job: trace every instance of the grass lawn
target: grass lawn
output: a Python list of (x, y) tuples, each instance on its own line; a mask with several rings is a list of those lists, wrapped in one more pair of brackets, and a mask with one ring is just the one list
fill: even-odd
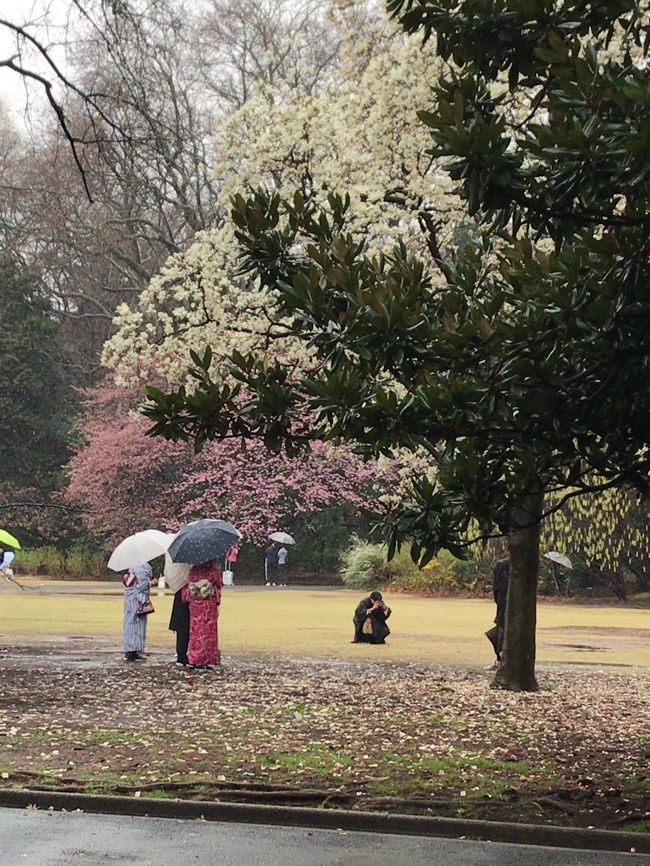
[(150, 619), (150, 658), (131, 666), (120, 656), (122, 599), (115, 582), (102, 587), (32, 581), (27, 591), (3, 584), (0, 593), (0, 772), (5, 786), (209, 799), (373, 809), (645, 830), (650, 814), (648, 789), (650, 612), (628, 608), (540, 604), (539, 617), (540, 692), (519, 695), (490, 689), (491, 676), (479, 669), (491, 660), (491, 649), (483, 634), (494, 616), (490, 601), (386, 596), (394, 611), (390, 644), (378, 647), (351, 644), (351, 617), (360, 592), (289, 589), (226, 589), (220, 623), (225, 666), (217, 672), (191, 672), (172, 666), (173, 635), (166, 630), (172, 597), (153, 595), (156, 612)]
[[(364, 593), (343, 590), (315, 591), (281, 588), (225, 589), (219, 623), (221, 648), (226, 656), (269, 654), (284, 657), (304, 657), (358, 660), (423, 661), (444, 665), (479, 667), (491, 661), (491, 648), (484, 636), (494, 617), (494, 604), (487, 600), (421, 598), (385, 595), (394, 612), (390, 622), (393, 633), (385, 647), (351, 645), (353, 608)], [(633, 608), (540, 603), (538, 615), (538, 658), (540, 662), (629, 666), (645, 671), (650, 670), (650, 610)], [(0, 597), (0, 633), (21, 642), (50, 636), (79, 635), (115, 636), (118, 647), (121, 632), (122, 600), (115, 584), (104, 584), (107, 595), (88, 589), (88, 584), (64, 585), (67, 594), (58, 594), (62, 585), (54, 581), (30, 580), (28, 591), (4, 591)], [(173, 648), (173, 635), (167, 630), (172, 595), (158, 596), (155, 588), (151, 594), (157, 612), (149, 618), (148, 646)]]

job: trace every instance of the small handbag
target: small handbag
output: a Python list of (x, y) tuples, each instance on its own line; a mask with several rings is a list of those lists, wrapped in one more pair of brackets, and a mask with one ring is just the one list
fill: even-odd
[(154, 606), (150, 600), (141, 603), (137, 610), (137, 616), (145, 616), (151, 614), (155, 612)]
[(369, 636), (373, 635), (373, 625), (371, 616), (367, 616), (363, 623), (362, 630), (362, 634)]

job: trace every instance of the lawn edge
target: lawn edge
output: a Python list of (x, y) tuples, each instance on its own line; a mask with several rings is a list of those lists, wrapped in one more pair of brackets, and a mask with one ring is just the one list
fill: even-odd
[(122, 815), (290, 826), (297, 827), (454, 838), (587, 850), (604, 850), (650, 854), (650, 834), (606, 830), (471, 820), (453, 818), (331, 809), (224, 803), (177, 799), (161, 799), (73, 793), (33, 791), (29, 789), (0, 789), (0, 807), (48, 809)]

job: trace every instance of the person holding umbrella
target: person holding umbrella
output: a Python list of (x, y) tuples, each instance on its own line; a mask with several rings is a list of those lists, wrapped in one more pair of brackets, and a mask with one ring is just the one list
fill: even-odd
[(125, 539), (116, 547), (108, 561), (108, 568), (122, 573), (124, 586), (123, 649), (127, 662), (134, 662), (143, 658), (146, 642), (147, 616), (155, 611), (150, 600), (150, 591), (153, 571), (149, 561), (163, 555), (173, 538), (158, 530), (148, 529), (134, 534)]
[(7, 577), (12, 578), (13, 574), (11, 566), (15, 556), (14, 550), (6, 550), (4, 546), (18, 550), (21, 548), (20, 541), (4, 529), (0, 529), (0, 573)]
[(191, 565), (186, 585), (182, 586), (181, 599), (189, 608), (189, 641), (187, 649), (188, 666), (195, 668), (212, 669), (221, 662), (218, 644), (218, 618), (223, 586), (222, 573), (218, 565), (233, 544), (241, 538), (240, 533), (229, 523), (216, 520), (199, 520), (190, 524), (180, 531), (169, 548), (169, 555), (173, 563), (187, 563)]
[(174, 563), (167, 551), (165, 555), (165, 566), (163, 574), (166, 583), (174, 592), (174, 597), (169, 625), (169, 630), (174, 631), (176, 635), (176, 666), (185, 667), (189, 665), (188, 648), (190, 636), (190, 612), (188, 603), (183, 600), (183, 587), (187, 584), (191, 565), (183, 563)]
[(175, 593), (172, 608), (169, 625), (169, 630), (174, 631), (176, 635), (176, 665), (180, 667), (187, 667), (189, 664), (188, 651), (190, 636), (190, 612), (189, 605), (183, 597), (183, 588)]
[(288, 554), (287, 545), (295, 545), (295, 541), (291, 535), (281, 531), (272, 533), (268, 538), (274, 543), (266, 552), (266, 581), (268, 586), (270, 582), (269, 574), (277, 573), (279, 585), (286, 586), (287, 576)]
[(153, 612), (153, 607), (149, 599), (152, 573), (152, 566), (147, 562), (126, 571), (123, 577), (124, 587), (123, 649), (125, 657), (128, 662), (133, 662), (143, 659), (146, 643), (146, 634), (148, 614)]
[[(15, 554), (14, 550), (21, 550), (20, 541), (4, 529), (0, 529), (0, 559), (0, 575), (17, 585), (23, 590), (26, 589), (18, 581), (14, 579), (12, 564), (15, 558)], [(14, 549), (5, 549), (6, 546)]]
[(220, 653), (218, 645), (218, 618), (223, 586), (222, 573), (215, 560), (192, 566), (189, 576), (189, 582), (182, 590), (182, 599), (189, 607), (189, 641), (187, 651), (188, 665), (193, 668), (211, 669), (220, 664)]

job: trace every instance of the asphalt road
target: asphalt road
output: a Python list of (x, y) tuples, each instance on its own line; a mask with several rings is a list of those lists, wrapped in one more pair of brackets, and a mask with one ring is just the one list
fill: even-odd
[(282, 866), (454, 866), (650, 866), (650, 856), (581, 851), (404, 836), (205, 822), (11, 809), (0, 809), (0, 866), (123, 866)]

